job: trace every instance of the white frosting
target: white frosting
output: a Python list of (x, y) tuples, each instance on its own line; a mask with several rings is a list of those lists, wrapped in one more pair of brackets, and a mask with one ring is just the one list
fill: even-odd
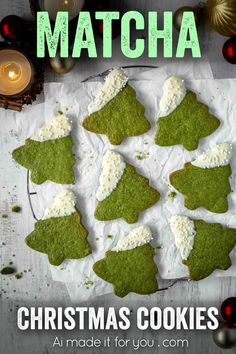
[(175, 243), (181, 254), (182, 260), (186, 260), (189, 256), (194, 244), (194, 238), (196, 234), (194, 223), (192, 220), (185, 216), (177, 215), (171, 217), (170, 223), (171, 229), (175, 237)]
[(72, 129), (72, 123), (68, 117), (64, 114), (62, 114), (58, 113), (49, 123), (39, 129), (37, 134), (33, 135), (30, 140), (33, 140), (41, 142), (49, 140), (52, 140), (64, 137), (70, 135), (70, 133)]
[(161, 112), (161, 116), (166, 116), (173, 112), (177, 107), (183, 100), (186, 94), (186, 89), (184, 81), (179, 78), (175, 76), (171, 76), (173, 77), (168, 78), (164, 84), (163, 89), (163, 95), (160, 101), (159, 105)]
[(225, 166), (229, 164), (232, 156), (232, 144), (227, 143), (224, 143), (216, 145), (212, 148), (207, 150), (191, 163), (193, 165), (202, 168), (212, 168), (216, 167)]
[(128, 80), (128, 78), (122, 69), (118, 68), (114, 68), (108, 75), (105, 79), (105, 81), (102, 87), (93, 101), (89, 104), (88, 108), (89, 114), (91, 114), (98, 111), (102, 108), (118, 94), (125, 86)]
[(146, 245), (144, 244), (151, 242), (153, 238), (152, 235), (151, 231), (149, 227), (145, 225), (143, 225), (133, 230), (124, 238), (118, 241), (117, 245), (111, 250), (116, 252), (130, 250), (140, 246)]
[(123, 158), (120, 154), (113, 151), (107, 151), (104, 156), (103, 158), (102, 167), (102, 172), (99, 181), (100, 184), (96, 194), (97, 201), (101, 201), (108, 197), (116, 187), (124, 172), (126, 165), (126, 164), (123, 159)]
[(42, 217), (43, 220), (51, 218), (67, 216), (72, 214), (76, 212), (75, 203), (76, 205), (76, 197), (74, 193), (69, 190), (65, 190), (56, 196), (56, 197), (53, 204), (45, 210), (43, 218)]

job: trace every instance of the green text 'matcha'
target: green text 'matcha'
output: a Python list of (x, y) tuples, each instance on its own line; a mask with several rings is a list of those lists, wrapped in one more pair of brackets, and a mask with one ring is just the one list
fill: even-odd
[[(95, 20), (103, 21), (103, 52), (102, 54), (104, 58), (111, 58), (113, 49), (112, 33), (113, 21), (121, 20), (121, 35), (120, 40), (121, 50), (124, 56), (128, 58), (139, 58), (145, 51), (151, 59), (160, 56), (158, 43), (161, 42), (163, 47), (163, 56), (170, 59), (174, 56), (178, 58), (183, 58), (187, 49), (189, 49), (193, 58), (197, 58), (201, 57), (201, 53), (195, 19), (193, 12), (184, 12), (176, 50), (173, 55), (173, 13), (169, 11), (163, 12), (163, 24), (159, 26), (159, 13), (153, 11), (148, 13), (147, 28), (145, 18), (140, 12), (134, 11), (129, 11), (121, 16), (119, 12), (96, 12), (95, 16)], [(67, 58), (69, 55), (69, 19), (68, 12), (58, 12), (54, 28), (52, 29), (49, 17), (48, 12), (38, 12), (37, 17), (37, 56), (41, 58), (45, 57), (46, 45), (50, 57), (54, 58), (59, 50), (61, 58)], [(78, 22), (74, 40), (72, 56), (78, 59), (81, 55), (82, 50), (86, 50), (90, 58), (98, 58), (96, 45), (90, 13), (81, 11), (78, 17)], [(140, 38), (135, 39), (135, 42), (131, 40), (131, 24), (134, 25), (137, 32), (147, 30), (147, 40)]]

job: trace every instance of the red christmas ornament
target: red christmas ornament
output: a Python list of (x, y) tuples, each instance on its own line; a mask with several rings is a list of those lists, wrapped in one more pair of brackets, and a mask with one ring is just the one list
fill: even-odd
[(227, 40), (224, 45), (222, 51), (224, 57), (226, 61), (227, 61), (232, 64), (236, 64), (236, 36)]
[(225, 321), (230, 324), (236, 324), (236, 297), (231, 297), (227, 299), (222, 303), (221, 310), (221, 314)]
[(101, 35), (103, 35), (104, 26), (102, 20), (98, 25), (98, 33)]
[(0, 23), (0, 33), (3, 38), (7, 41), (13, 42), (16, 41), (23, 39), (25, 34), (26, 34), (26, 25), (23, 19), (18, 16), (14, 15), (11, 15), (4, 18), (3, 19)]
[[(120, 35), (121, 31), (121, 25), (119, 20), (114, 20), (112, 23), (112, 39), (113, 39), (117, 38)], [(94, 20), (96, 21), (94, 25), (95, 29), (95, 33), (101, 38), (103, 38), (103, 34), (104, 28), (103, 21), (98, 21)]]

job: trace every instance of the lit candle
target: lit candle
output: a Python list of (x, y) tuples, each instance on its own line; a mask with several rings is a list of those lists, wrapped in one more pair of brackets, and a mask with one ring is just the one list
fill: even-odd
[(16, 96), (23, 92), (30, 84), (32, 80), (33, 74), (33, 70), (31, 64), (27, 58), (24, 54), (16, 50), (10, 49), (2, 49), (0, 52), (0, 95), (5, 96)]
[(54, 21), (55, 21), (57, 14), (58, 11), (67, 11), (69, 14), (69, 19), (71, 20), (77, 16), (81, 10), (84, 4), (84, 0), (44, 0), (44, 11), (48, 11), (50, 19)]

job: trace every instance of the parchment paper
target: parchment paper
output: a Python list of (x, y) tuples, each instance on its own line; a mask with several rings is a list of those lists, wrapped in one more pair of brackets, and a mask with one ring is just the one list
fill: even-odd
[[(65, 84), (52, 83), (45, 85), (45, 103), (37, 105), (17, 118), (18, 133), (23, 142), (25, 138), (31, 136), (41, 125), (50, 120), (55, 112), (62, 110), (70, 116), (74, 123), (73, 136), (75, 144), (74, 152), (78, 160), (75, 168), (76, 180), (76, 185), (72, 187), (78, 198), (78, 207), (83, 217), (83, 222), (89, 231), (89, 241), (93, 250), (91, 255), (82, 260), (64, 262), (60, 267), (51, 267), (52, 275), (55, 280), (65, 282), (72, 299), (81, 301), (112, 292), (112, 287), (97, 277), (92, 270), (92, 266), (96, 260), (103, 258), (107, 250), (116, 245), (118, 239), (124, 237), (131, 230), (141, 224), (145, 223), (149, 225), (152, 230), (154, 238), (153, 246), (158, 246), (155, 259), (159, 272), (158, 276), (167, 279), (179, 278), (188, 275), (188, 270), (181, 262), (180, 256), (174, 245), (174, 239), (169, 226), (169, 220), (172, 214), (181, 214), (196, 218), (201, 218), (209, 222), (219, 222), (227, 226), (236, 227), (235, 207), (236, 203), (236, 193), (232, 193), (229, 198), (230, 210), (225, 214), (214, 214), (202, 209), (191, 212), (183, 206), (183, 198), (180, 194), (172, 201), (167, 194), (174, 189), (169, 186), (168, 176), (174, 171), (183, 167), (184, 163), (193, 159), (207, 148), (221, 142), (229, 142), (234, 143), (234, 156), (231, 163), (233, 171), (231, 180), (232, 190), (235, 190), (236, 152), (236, 129), (234, 113), (236, 106), (236, 80), (213, 80), (208, 65), (204, 67), (188, 63), (177, 66), (171, 65), (136, 75), (130, 75), (130, 83), (136, 90), (138, 99), (143, 103), (146, 109), (146, 115), (152, 124), (152, 128), (148, 133), (138, 137), (126, 139), (121, 146), (112, 146), (108, 141), (107, 137), (87, 132), (80, 124), (87, 115), (87, 107), (102, 82), (96, 82)], [(176, 74), (186, 80), (187, 87), (198, 93), (198, 98), (209, 106), (211, 112), (221, 119), (221, 126), (215, 133), (201, 141), (199, 149), (193, 152), (188, 152), (180, 146), (170, 147), (158, 147), (153, 142), (156, 129), (155, 123), (159, 113), (158, 103), (161, 96), (163, 83), (172, 74)], [(96, 221), (93, 215), (96, 204), (95, 196), (101, 169), (102, 158), (107, 149), (113, 149), (123, 154), (126, 161), (134, 165), (140, 173), (149, 178), (152, 186), (160, 191), (161, 199), (159, 203), (142, 213), (137, 224), (129, 225), (123, 220), (107, 222)], [(41, 186), (32, 186), (38, 193), (35, 198), (34, 209), (40, 219), (45, 208), (51, 204), (57, 193), (68, 186), (60, 186), (50, 182), (46, 182)], [(212, 276), (225, 276), (236, 275), (236, 251), (230, 256), (234, 265), (227, 271), (215, 271)], [(144, 156), (140, 161), (136, 156)], [(46, 261), (47, 255), (42, 255)], [(112, 239), (106, 236), (113, 235)]]

